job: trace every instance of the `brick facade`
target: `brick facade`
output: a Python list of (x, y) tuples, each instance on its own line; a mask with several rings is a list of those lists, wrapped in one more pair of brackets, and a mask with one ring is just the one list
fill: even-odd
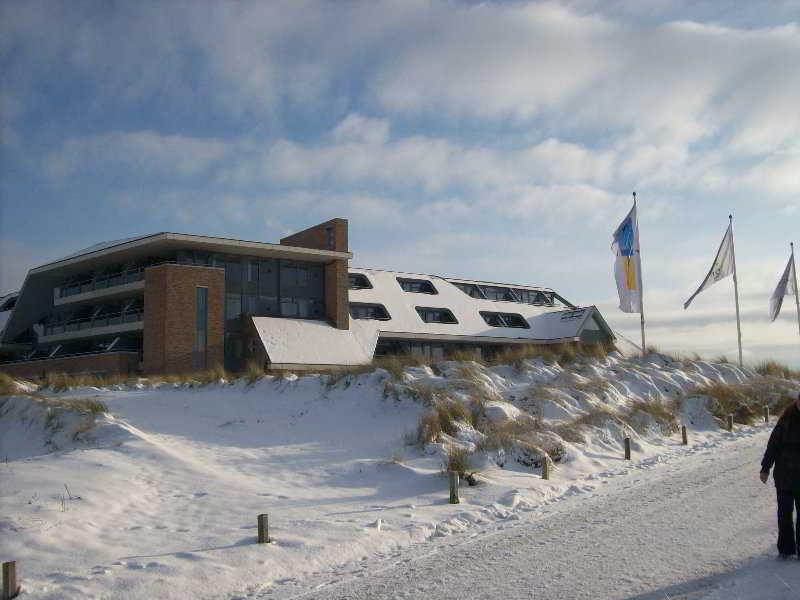
[(0, 371), (13, 377), (30, 378), (45, 377), (46, 373), (88, 374), (102, 376), (117, 374), (136, 374), (139, 370), (139, 353), (122, 351), (82, 355), (60, 358), (34, 360), (0, 365)]
[(330, 250), (341, 252), (348, 252), (348, 222), (346, 219), (336, 218), (294, 234), (280, 240), (280, 244), (284, 245), (315, 249)]
[(197, 369), (193, 364), (192, 356), (196, 335), (197, 287), (208, 287), (208, 332), (206, 368), (224, 365), (224, 311), (225, 277), (224, 269), (189, 265), (162, 264), (145, 270), (143, 358), (143, 369), (145, 374), (167, 374), (189, 372)]

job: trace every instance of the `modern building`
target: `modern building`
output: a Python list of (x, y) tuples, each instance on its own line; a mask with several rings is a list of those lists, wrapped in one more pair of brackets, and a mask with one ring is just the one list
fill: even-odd
[(288, 237), (276, 244), (172, 233), (162, 233), (99, 244), (29, 271), (20, 292), (0, 298), (0, 371), (19, 376), (39, 376), (48, 372), (165, 374), (201, 370), (219, 365), (235, 372), (253, 361), (270, 368), (338, 367), (370, 363), (375, 355), (408, 352), (442, 359), (452, 350), (486, 353), (514, 345), (612, 341), (615, 336), (595, 307), (578, 308), (549, 288), (494, 283), (369, 269), (349, 268), (348, 221), (334, 219)]

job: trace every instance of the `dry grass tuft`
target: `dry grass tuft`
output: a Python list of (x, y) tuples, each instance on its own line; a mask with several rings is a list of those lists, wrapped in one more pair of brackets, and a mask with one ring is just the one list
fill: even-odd
[(756, 372), (763, 376), (779, 377), (785, 379), (791, 379), (800, 380), (800, 370), (792, 369), (785, 364), (772, 360), (768, 360), (758, 364), (755, 368)]
[(427, 358), (408, 354), (401, 354), (397, 355), (390, 355), (374, 358), (372, 362), (372, 367), (383, 369), (390, 373), (395, 380), (402, 380), (404, 371), (407, 367), (424, 366), (430, 366), (431, 362)]
[(589, 411), (578, 417), (571, 422), (558, 425), (554, 430), (560, 437), (566, 441), (574, 443), (581, 443), (585, 442), (585, 429), (592, 427), (602, 427), (610, 421), (616, 422), (624, 426), (628, 426), (618, 413), (602, 406), (595, 406)]
[(649, 399), (634, 402), (629, 411), (626, 419), (634, 429), (641, 433), (644, 431), (646, 420), (641, 417), (648, 417), (654, 420), (661, 426), (662, 432), (669, 434), (679, 431), (679, 426), (678, 415), (680, 407), (680, 402), (676, 400), (665, 404), (657, 400)]
[(472, 472), (471, 459), (471, 453), (464, 448), (452, 445), (447, 448), (447, 471), (457, 471), (461, 477), (465, 477), (467, 473)]
[(707, 385), (698, 386), (693, 390), (693, 394), (708, 396), (711, 400), (709, 409), (714, 416), (721, 420), (732, 414), (735, 423), (750, 424), (756, 420), (765, 401), (757, 386), (750, 384), (736, 384), (712, 383)]
[(8, 375), (4, 373), (0, 373), (0, 396), (8, 396), (16, 394), (18, 390), (15, 380)]
[(265, 376), (265, 372), (262, 366), (258, 363), (254, 361), (249, 361), (246, 366), (244, 377), (249, 385), (253, 385), (259, 381)]
[(420, 417), (417, 430), (417, 440), (423, 444), (437, 441), (442, 433), (452, 436), (456, 435), (460, 429), (455, 423), (460, 422), (467, 424), (472, 422), (473, 412), (462, 402), (450, 399), (437, 399), (434, 403), (432, 409)]
[(576, 390), (597, 395), (601, 395), (609, 389), (610, 383), (605, 379), (598, 377), (594, 377), (584, 381), (575, 382), (574, 387)]

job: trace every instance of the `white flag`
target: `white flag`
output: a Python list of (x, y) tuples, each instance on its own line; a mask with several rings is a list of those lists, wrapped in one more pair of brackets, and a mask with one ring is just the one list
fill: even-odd
[(635, 205), (613, 234), (611, 250), (616, 254), (615, 267), (615, 275), (620, 301), (620, 308), (623, 312), (630, 313), (641, 312), (642, 308), (641, 281), (641, 261), (639, 251), (639, 237), (636, 207)]
[(770, 299), (769, 308), (770, 320), (774, 322), (779, 315), (782, 306), (783, 300), (786, 295), (796, 294), (797, 290), (795, 289), (796, 279), (794, 256), (792, 253), (782, 276), (775, 290)]
[(731, 223), (726, 232), (712, 266), (704, 281), (693, 295), (683, 305), (686, 310), (697, 295), (717, 282), (734, 273), (734, 251), (732, 225)]

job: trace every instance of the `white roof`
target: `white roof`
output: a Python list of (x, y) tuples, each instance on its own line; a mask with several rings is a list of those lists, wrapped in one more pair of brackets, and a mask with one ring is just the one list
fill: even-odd
[[(546, 306), (506, 301), (495, 301), (471, 297), (453, 284), (450, 280), (437, 276), (358, 268), (352, 268), (349, 272), (365, 274), (372, 285), (371, 289), (349, 290), (349, 301), (384, 305), (391, 318), (385, 321), (371, 320), (352, 320), (356, 322), (369, 323), (381, 333), (475, 337), (529, 340), (552, 340), (577, 337), (584, 323), (594, 309), (566, 309), (562, 306)], [(509, 328), (488, 326), (479, 311), (510, 313), (518, 314), (528, 322), (529, 328)], [(457, 320), (458, 324), (427, 323), (422, 320), (415, 307), (448, 308)], [(397, 277), (429, 280), (436, 290), (437, 294), (413, 293), (404, 291), (397, 281)], [(509, 286), (514, 288), (543, 289), (524, 286)], [(470, 280), (453, 279), (458, 282), (469, 282)]]
[(278, 364), (343, 365), (368, 364), (372, 359), (377, 341), (377, 330), (366, 322), (352, 320), (350, 330), (338, 329), (323, 321), (266, 317), (252, 317), (253, 322), (271, 362)]

